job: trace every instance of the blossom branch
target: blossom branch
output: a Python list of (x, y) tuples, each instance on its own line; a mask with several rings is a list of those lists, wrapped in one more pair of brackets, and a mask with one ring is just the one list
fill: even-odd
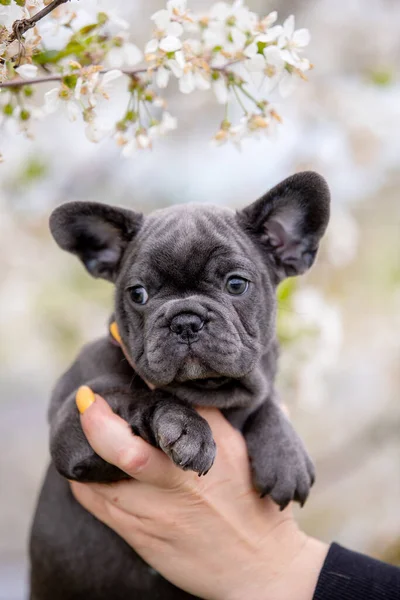
[(41, 19), (45, 17), (58, 7), (63, 4), (70, 0), (54, 0), (37, 13), (28, 19), (22, 19), (15, 21), (12, 28), (12, 32), (8, 39), (8, 44), (15, 40), (21, 40), (21, 38), (27, 31), (35, 26)]
[[(52, 74), (52, 75), (45, 76), (31, 79), (19, 79), (1, 82), (0, 83), (0, 88), (16, 88), (38, 84), (52, 82), (60, 82), (64, 79), (65, 75)], [(121, 72), (128, 76), (133, 77), (140, 74), (147, 72), (147, 68), (134, 68), (130, 69), (121, 69)], [(112, 71), (114, 69), (104, 69), (100, 71), (100, 74), (105, 74)]]
[[(93, 15), (93, 21), (80, 26), (76, 11), (60, 10), (53, 14), (56, 28), (62, 27), (67, 39), (62, 48), (53, 48), (46, 40), (47, 28), (32, 31), (39, 21), (70, 0), (47, 0), (47, 6), (40, 0), (36, 0), (36, 6), (42, 6), (32, 18), (21, 3), (20, 19), (7, 21), (2, 12), (4, 22), (0, 26), (0, 126), (10, 120), (19, 124), (20, 130), (29, 135), (31, 121), (61, 109), (72, 122), (81, 117), (87, 137), (92, 141), (98, 141), (107, 134), (114, 138), (125, 156), (131, 156), (136, 150), (151, 147), (154, 138), (176, 128), (176, 119), (167, 112), (165, 99), (157, 91), (167, 87), (171, 80), (176, 80), (180, 93), (189, 94), (196, 91), (212, 90), (219, 105), (224, 106), (224, 117), (213, 140), (217, 145), (230, 141), (238, 145), (246, 137), (269, 133), (280, 119), (266, 97), (275, 87), (283, 97), (293, 88), (293, 80), (302, 78), (312, 65), (301, 54), (310, 41), (307, 29), (296, 30), (293, 16), (276, 26), (277, 12), (261, 18), (241, 2), (219, 2), (212, 7), (208, 16), (190, 13), (185, 0), (168, 0), (165, 8), (152, 15), (153, 32), (143, 52), (129, 40), (129, 24), (110, 12), (102, 10)], [(102, 119), (98, 104), (112, 99), (114, 93), (128, 93), (130, 100), (122, 116), (113, 126)], [(58, 82), (55, 87), (44, 93), (44, 112), (31, 102), (35, 84)], [(227, 111), (232, 100), (240, 106), (242, 117), (231, 124)], [(130, 78), (125, 92), (113, 82), (123, 74)], [(240, 73), (235, 66), (242, 66)]]

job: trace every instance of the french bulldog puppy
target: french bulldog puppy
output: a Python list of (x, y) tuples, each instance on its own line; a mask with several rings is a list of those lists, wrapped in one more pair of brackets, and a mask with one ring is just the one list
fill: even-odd
[[(150, 569), (120, 538), (90, 515), (73, 499), (66, 478), (86, 482), (114, 482), (126, 477), (118, 468), (104, 462), (91, 449), (82, 431), (74, 396), (83, 383), (105, 398), (115, 411), (131, 425), (132, 431), (166, 453), (180, 467), (205, 475), (212, 466), (216, 450), (209, 424), (195, 411), (195, 406), (212, 406), (221, 409), (229, 421), (244, 434), (252, 467), (255, 487), (261, 495), (269, 494), (282, 509), (292, 500), (304, 503), (314, 480), (314, 468), (298, 435), (280, 408), (274, 386), (278, 352), (275, 331), (276, 287), (283, 278), (304, 273), (313, 263), (329, 218), (330, 193), (324, 179), (314, 172), (303, 172), (289, 177), (241, 212), (209, 205), (180, 205), (157, 211), (145, 217), (133, 211), (92, 202), (72, 202), (58, 207), (51, 216), (50, 229), (60, 248), (77, 255), (92, 276), (105, 278), (115, 284), (115, 318), (129, 361), (108, 336), (86, 346), (55, 387), (49, 412), (51, 463), (40, 497), (31, 535), (31, 600), (182, 600), (191, 598)], [(144, 382), (149, 382), (157, 388), (152, 392)]]

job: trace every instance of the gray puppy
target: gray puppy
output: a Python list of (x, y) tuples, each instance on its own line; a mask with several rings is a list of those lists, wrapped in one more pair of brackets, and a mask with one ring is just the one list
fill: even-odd
[[(125, 360), (121, 350), (106, 337), (86, 346), (55, 387), (49, 412), (51, 463), (39, 500), (31, 536), (31, 600), (181, 600), (191, 598), (150, 569), (121, 539), (86, 512), (73, 498), (65, 478), (87, 482), (113, 482), (127, 476), (94, 454), (82, 431), (74, 397), (79, 386), (85, 384), (104, 397), (115, 411), (129, 423), (133, 432), (164, 451), (179, 466), (205, 475), (213, 464), (216, 450), (211, 430), (193, 406), (217, 406), (235, 427), (241, 430), (246, 441), (254, 476), (254, 484), (262, 495), (269, 494), (282, 509), (293, 499), (304, 504), (314, 479), (314, 468), (300, 439), (278, 405), (274, 388), (278, 346), (275, 338), (276, 286), (283, 278), (304, 273), (312, 264), (329, 218), (329, 191), (324, 179), (311, 171), (291, 176), (241, 212), (213, 206), (181, 205), (158, 211), (146, 217), (133, 211), (90, 202), (65, 204), (52, 212), (50, 229), (59, 247), (77, 255), (91, 275), (104, 278), (115, 283), (115, 319), (130, 361)], [(151, 392), (143, 380), (153, 383), (157, 389)]]

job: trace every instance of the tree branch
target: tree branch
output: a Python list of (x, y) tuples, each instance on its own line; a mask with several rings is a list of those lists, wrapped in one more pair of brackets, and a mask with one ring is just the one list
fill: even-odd
[[(51, 75), (35, 78), (30, 80), (21, 78), (4, 82), (0, 82), (0, 89), (5, 88), (15, 88), (49, 82), (60, 82), (64, 77), (63, 75), (53, 74)], [(133, 77), (140, 74), (148, 72), (148, 68), (137, 68), (133, 69), (126, 68), (128, 69), (121, 69), (122, 73), (128, 76)], [(213, 70), (225, 74), (228, 68), (236, 64), (239, 61), (233, 61), (222, 67), (211, 68)], [(104, 74), (114, 69), (104, 69), (99, 72)], [(150, 70), (153, 72), (158, 68), (154, 68)], [(69, 0), (63, 0), (64, 2)]]
[(45, 17), (54, 10), (61, 5), (69, 1), (70, 0), (54, 0), (40, 11), (28, 19), (22, 19), (15, 21), (12, 28), (12, 32), (8, 39), (8, 43), (10, 43), (16, 39), (20, 41), (22, 37), (27, 31), (35, 26), (38, 21)]
[[(5, 88), (15, 88), (37, 84), (51, 82), (60, 82), (66, 75), (58, 75), (54, 74), (33, 79), (22, 79), (22, 78), (1, 83), (0, 84), (0, 89)], [(128, 76), (133, 77), (140, 74), (148, 72), (146, 68), (141, 68), (137, 69), (121, 69), (121, 72)], [(115, 69), (103, 69), (99, 73), (104, 74)], [(79, 70), (75, 73), (79, 76)]]

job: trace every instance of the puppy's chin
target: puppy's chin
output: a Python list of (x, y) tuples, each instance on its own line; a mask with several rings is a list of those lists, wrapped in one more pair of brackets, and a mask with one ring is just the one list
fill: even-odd
[(218, 377), (218, 373), (211, 371), (209, 367), (204, 364), (198, 357), (192, 356), (188, 356), (183, 362), (178, 369), (175, 377), (175, 381), (181, 383), (194, 380), (211, 378), (214, 377)]

